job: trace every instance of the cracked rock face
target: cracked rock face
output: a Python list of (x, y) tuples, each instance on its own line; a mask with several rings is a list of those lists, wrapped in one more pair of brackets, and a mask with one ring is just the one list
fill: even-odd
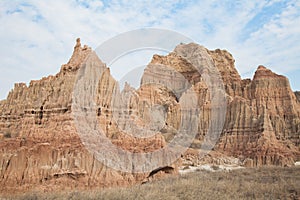
[[(165, 145), (165, 141), (161, 134), (157, 134), (147, 139), (139, 139), (126, 134), (119, 129), (113, 119), (111, 107), (112, 99), (117, 83), (110, 74), (109, 69), (88, 46), (81, 47), (80, 40), (78, 39), (72, 56), (69, 62), (61, 66), (60, 72), (54, 76), (49, 76), (37, 81), (31, 81), (28, 87), (23, 83), (17, 83), (14, 88), (9, 94), (6, 100), (0, 102), (1, 117), (0, 122), (0, 178), (1, 192), (11, 192), (35, 189), (48, 191), (66, 189), (123, 186), (144, 182), (152, 171), (137, 173), (123, 172), (108, 167), (99, 162), (95, 156), (82, 144), (82, 140), (79, 136), (72, 112), (73, 91), (79, 70), (84, 65), (92, 65), (100, 68), (102, 75), (97, 85), (97, 95), (95, 99), (96, 107), (95, 112), (100, 127), (104, 129), (106, 135), (111, 141), (115, 145), (131, 152), (150, 152), (161, 148)], [(167, 174), (177, 173), (176, 163), (170, 167), (174, 170), (168, 170)], [(143, 98), (148, 99), (147, 92)], [(160, 174), (166, 174), (163, 170)], [(132, 106), (138, 106), (132, 103)]]
[[(291, 165), (300, 158), (300, 103), (299, 92), (292, 92), (287, 78), (276, 74), (263, 66), (259, 66), (252, 80), (248, 79), (243, 80), (237, 72), (232, 55), (224, 50), (210, 51), (196, 44), (178, 45), (173, 52), (165, 56), (154, 55), (151, 61), (144, 71), (140, 88), (135, 89), (127, 84), (122, 92), (117, 82), (111, 75), (109, 69), (88, 46), (82, 47), (78, 38), (72, 56), (68, 63), (61, 66), (60, 72), (53, 76), (49, 76), (36, 81), (31, 81), (28, 87), (25, 83), (17, 83), (6, 99), (0, 102), (0, 191), (23, 191), (35, 188), (47, 191), (62, 189), (104, 187), (135, 184), (168, 174), (176, 174), (181, 161), (192, 164), (202, 163), (196, 150), (200, 148), (215, 117), (211, 112), (213, 104), (209, 85), (195, 64), (213, 64), (218, 70), (224, 85), (227, 108), (224, 125), (215, 147), (208, 160), (214, 160), (214, 157), (233, 156), (246, 166), (277, 165)], [(186, 123), (193, 118), (185, 117), (181, 107), (196, 103), (197, 109), (196, 127), (188, 127), (196, 132), (195, 138), (191, 143), (189, 150), (168, 166), (159, 166), (154, 170), (141, 173), (122, 172), (108, 167), (97, 160), (97, 155), (90, 152), (83, 144), (74, 120), (74, 86), (81, 75), (82, 71), (87, 65), (96, 66), (102, 76), (96, 81), (93, 99), (95, 104), (92, 111), (96, 118), (95, 124), (100, 127), (112, 144), (121, 149), (133, 153), (151, 153), (166, 147), (175, 137), (182, 123)], [(84, 101), (84, 95), (90, 88), (88, 84), (80, 91), (83, 95), (77, 99)], [(187, 98), (185, 90), (192, 91), (195, 95), (195, 99)], [(160, 160), (168, 160), (168, 156), (162, 156)], [(151, 129), (146, 133), (142, 129)], [(200, 70), (212, 70), (204, 68)]]
[(240, 95), (231, 96), (229, 103), (229, 111), (227, 114), (227, 121), (218, 148), (228, 154), (236, 156), (241, 156), (252, 159), (250, 166), (271, 165), (292, 165), (294, 161), (299, 159), (299, 113), (300, 111), (299, 104), (290, 88), (288, 80), (286, 77), (276, 74), (263, 66), (259, 66), (252, 81), (243, 82), (237, 83), (238, 90), (243, 91)]

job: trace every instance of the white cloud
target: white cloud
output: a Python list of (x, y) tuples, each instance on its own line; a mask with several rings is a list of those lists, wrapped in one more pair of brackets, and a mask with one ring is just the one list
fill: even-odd
[[(249, 39), (245, 41), (242, 45), (244, 47), (248, 47), (249, 49), (248, 58), (256, 57), (254, 64), (258, 64), (263, 62), (279, 73), (284, 73), (293, 70), (299, 69), (300, 59), (299, 60), (300, 42), (300, 6), (292, 3), (292, 1), (290, 1), (285, 9), (281, 13), (277, 13), (270, 21), (266, 23), (259, 29), (251, 34)], [(298, 90), (300, 87), (298, 85)]]
[[(210, 1), (206, 0), (200, 1), (136, 1), (118, 0), (108, 1), (90, 0), (86, 1), (80, 0), (70, 0), (62, 1), (58, 0), (44, 1), (29, 0), (25, 1), (13, 1), (5, 0), (0, 2), (0, 37), (1, 43), (0, 52), (2, 56), (0, 63), (1, 72), (0, 77), (0, 99), (4, 98), (9, 90), (13, 87), (13, 83), (23, 81), (27, 82), (32, 79), (37, 79), (47, 75), (56, 73), (59, 69), (61, 64), (66, 63), (71, 53), (76, 38), (81, 36), (82, 42), (95, 48), (102, 42), (119, 33), (145, 27), (153, 27), (171, 29), (182, 33), (211, 49), (218, 48), (228, 49), (235, 57), (238, 70), (243, 74), (254, 71), (258, 64), (265, 64), (276, 71), (286, 73), (290, 71), (299, 69), (300, 58), (299, 54), (300, 46), (300, 1), (270, 1), (266, 0), (262, 1), (257, 0), (249, 1)], [(268, 19), (261, 18), (256, 23), (255, 18), (265, 11)], [(279, 4), (280, 9), (269, 9)], [(296, 89), (300, 90), (300, 85), (295, 85)]]

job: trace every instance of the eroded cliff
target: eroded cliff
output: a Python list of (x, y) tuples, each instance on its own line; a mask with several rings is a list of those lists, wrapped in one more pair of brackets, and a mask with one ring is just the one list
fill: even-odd
[[(31, 81), (28, 87), (25, 83), (17, 83), (6, 99), (0, 102), (0, 183), (2, 191), (26, 190), (34, 188), (53, 190), (65, 188), (83, 188), (104, 187), (120, 185), (129, 185), (151, 179), (153, 174), (158, 177), (167, 174), (176, 174), (180, 163), (198, 164), (206, 159), (199, 156), (197, 149), (206, 148), (207, 136), (211, 126), (217, 126), (223, 117), (212, 113), (213, 108), (224, 111), (224, 125), (216, 128), (220, 133), (210, 156), (219, 157), (224, 155), (237, 157), (245, 166), (278, 165), (282, 166), (291, 165), (300, 158), (300, 107), (299, 94), (292, 92), (287, 78), (276, 74), (263, 66), (259, 66), (252, 80), (248, 79), (243, 80), (237, 72), (232, 55), (224, 50), (210, 51), (197, 44), (178, 45), (173, 52), (165, 56), (154, 55), (144, 72), (139, 89), (135, 89), (126, 83), (124, 90), (120, 90), (118, 83), (111, 75), (109, 69), (88, 46), (82, 47), (78, 38), (72, 56), (68, 63), (61, 66), (60, 72), (37, 81)], [(130, 163), (132, 171), (123, 172), (107, 166), (98, 161), (98, 155), (87, 148), (84, 138), (79, 132), (96, 126), (100, 127), (112, 144), (124, 151), (135, 153), (151, 153), (165, 148), (177, 135), (182, 126), (187, 134), (195, 133), (189, 149), (186, 153), (182, 152), (181, 158), (164, 167), (161, 160), (169, 160), (166, 153), (157, 161), (158, 169), (141, 173), (133, 173), (137, 167)], [(85, 119), (90, 115), (95, 117), (96, 121), (91, 121), (90, 127), (78, 126), (75, 119)], [(76, 91), (76, 85), (86, 75), (92, 78), (95, 74), (93, 70), (99, 71), (99, 79), (88, 78)], [(91, 106), (91, 113), (84, 105), (77, 116), (74, 105), (78, 101)], [(217, 81), (212, 75), (210, 82), (204, 74), (213, 75), (215, 65), (222, 85), (217, 85)], [(226, 105), (217, 105), (212, 99), (218, 97), (219, 93), (224, 95)], [(85, 141), (94, 141), (92, 136)], [(184, 126), (192, 122), (194, 126)], [(187, 112), (185, 108), (193, 108)], [(209, 143), (215, 140), (209, 138)]]

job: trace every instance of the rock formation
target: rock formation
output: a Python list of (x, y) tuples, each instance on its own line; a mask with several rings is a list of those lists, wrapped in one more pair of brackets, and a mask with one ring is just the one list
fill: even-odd
[(252, 158), (254, 166), (273, 164), (278, 165), (292, 165), (295, 159), (299, 159), (299, 105), (294, 94), (291, 90), (287, 78), (276, 74), (263, 66), (259, 66), (254, 76), (252, 81), (248, 80), (244, 80), (236, 84), (241, 86), (237, 90), (241, 91), (239, 95), (230, 96), (229, 105), (229, 111), (227, 113), (225, 129), (218, 145), (219, 149), (231, 155), (240, 156), (247, 158)]
[[(141, 87), (136, 90), (128, 85), (121, 91), (118, 84), (111, 75), (109, 69), (88, 46), (82, 47), (78, 38), (73, 54), (68, 63), (61, 66), (60, 72), (37, 81), (31, 81), (28, 87), (25, 83), (17, 83), (6, 99), (0, 102), (0, 191), (19, 191), (40, 188), (46, 190), (54, 190), (64, 188), (87, 188), (134, 184), (143, 182), (151, 177), (160, 177), (164, 174), (176, 174), (178, 165), (182, 163), (196, 164), (208, 160), (215, 160), (210, 157), (234, 156), (247, 166), (276, 165), (291, 165), (300, 158), (300, 108), (299, 93), (292, 92), (287, 78), (276, 74), (263, 66), (259, 66), (252, 80), (248, 79), (243, 80), (237, 72), (232, 55), (224, 50), (210, 51), (197, 44), (178, 45), (173, 52), (165, 56), (154, 55), (152, 60), (145, 70), (141, 82)], [(176, 137), (181, 125), (194, 121), (195, 126), (185, 127), (187, 133), (195, 132), (195, 137), (186, 153), (183, 152), (182, 158), (165, 166), (158, 163), (158, 168), (142, 173), (134, 173), (137, 166), (132, 165), (132, 171), (123, 172), (109, 167), (98, 161), (97, 153), (93, 154), (86, 146), (86, 142), (92, 142), (98, 135), (84, 138), (78, 133), (99, 126), (111, 143), (124, 151), (135, 153), (146, 153), (150, 154), (166, 147)], [(206, 66), (215, 66), (224, 85), (227, 108), (224, 124), (220, 130), (221, 136), (209, 157), (201, 158), (197, 152), (204, 144), (210, 128), (223, 117), (213, 115), (211, 111), (215, 106), (220, 110), (224, 105), (214, 105), (211, 97), (219, 97), (211, 91), (210, 85), (201, 72), (211, 74), (214, 69)], [(77, 125), (89, 116), (95, 116), (95, 120), (87, 127)], [(190, 105), (195, 105), (196, 109), (187, 114), (184, 109)], [(93, 78), (97, 70), (101, 75), (99, 79)], [(158, 160), (168, 160), (167, 153)], [(81, 81), (91, 81), (82, 83), (78, 89), (76, 85)], [(76, 102), (81, 102), (83, 106), (76, 107)], [(86, 74), (91, 78), (84, 80)]]
[[(72, 114), (72, 99), (73, 89), (79, 67), (83, 64), (90, 64), (99, 66), (104, 73), (102, 78), (99, 83), (99, 98), (97, 99), (98, 109), (98, 119), (101, 125), (108, 128), (106, 132), (109, 138), (113, 138), (113, 142), (129, 150), (144, 151), (145, 147), (150, 151), (165, 144), (162, 137), (156, 136), (141, 144), (134, 140), (135, 138), (130, 137), (121, 132), (116, 132), (115, 125), (111, 123), (112, 119), (108, 109), (111, 102), (112, 90), (116, 82), (111, 76), (107, 67), (97, 57), (90, 48), (86, 46), (82, 47), (78, 38), (72, 57), (68, 63), (62, 66), (60, 72), (54, 76), (50, 76), (37, 81), (31, 81), (28, 87), (25, 83), (15, 84), (15, 88), (10, 92), (6, 100), (1, 101), (0, 108), (1, 112), (0, 125), (0, 134), (2, 139), (0, 142), (0, 179), (1, 191), (19, 191), (31, 189), (35, 187), (47, 190), (53, 190), (65, 188), (82, 188), (105, 187), (121, 185), (129, 185), (142, 181), (149, 176), (149, 173), (137, 173), (137, 174), (122, 172), (109, 168), (98, 161), (83, 145), (78, 135)], [(141, 146), (131, 145), (136, 143)], [(90, 63), (83, 61), (90, 60)]]
[[(278, 165), (282, 166), (289, 165), (293, 165), (294, 161), (299, 159), (299, 144), (300, 140), (299, 119), (300, 105), (294, 93), (292, 92), (287, 78), (276, 74), (263, 66), (259, 66), (252, 80), (248, 79), (242, 80), (234, 65), (234, 60), (231, 54), (224, 50), (218, 50), (212, 51), (206, 50), (213, 60), (214, 64), (218, 69), (223, 81), (228, 103), (227, 107), (226, 120), (219, 141), (214, 149), (227, 155), (237, 157), (244, 161), (246, 166)], [(189, 81), (196, 89), (200, 101), (198, 105), (201, 111), (199, 116), (198, 133), (191, 147), (200, 147), (203, 140), (210, 126), (207, 122), (211, 120), (211, 111), (209, 90), (205, 82), (201, 78), (191, 63), (184, 59), (188, 55), (194, 55), (187, 60), (192, 60), (201, 50), (198, 45), (191, 44), (186, 45), (179, 45), (174, 51), (176, 52), (165, 56), (154, 56), (152, 63), (159, 63), (173, 67), (189, 80), (193, 77), (193, 81)], [(144, 77), (156, 78), (161, 81), (174, 80), (174, 74), (170, 75), (165, 66), (157, 65), (154, 70), (148, 71), (153, 68), (149, 65), (145, 71)], [(176, 82), (179, 88), (183, 88), (182, 83), (176, 78)], [(201, 163), (198, 156), (194, 160), (194, 164)], [(172, 121), (167, 124), (175, 124)]]
[(295, 94), (298, 101), (299, 103), (300, 101), (300, 92), (298, 91), (296, 91)]

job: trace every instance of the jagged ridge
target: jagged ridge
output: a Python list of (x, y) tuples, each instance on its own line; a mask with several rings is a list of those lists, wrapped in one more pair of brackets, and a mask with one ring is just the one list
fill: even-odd
[[(224, 50), (210, 51), (196, 44), (179, 45), (173, 52), (166, 56), (155, 55), (145, 70), (141, 83), (142, 87), (136, 90), (127, 85), (125, 92), (131, 92), (135, 94), (123, 108), (133, 117), (141, 119), (135, 122), (141, 125), (150, 118), (146, 105), (161, 104), (167, 110), (166, 123), (161, 130), (153, 137), (148, 139), (138, 139), (128, 135), (119, 129), (112, 115), (112, 99), (114, 95), (126, 95), (126, 93), (117, 93), (118, 85), (111, 75), (109, 69), (88, 46), (82, 47), (78, 38), (72, 57), (69, 62), (61, 67), (60, 72), (54, 76), (50, 76), (37, 81), (31, 81), (28, 87), (23, 83), (15, 84), (15, 88), (10, 92), (6, 100), (0, 102), (1, 117), (0, 122), (0, 182), (2, 190), (17, 189), (22, 190), (37, 186), (44, 188), (57, 188), (67, 185), (71, 187), (99, 187), (115, 185), (125, 185), (143, 181), (150, 173), (140, 174), (125, 173), (110, 169), (100, 163), (84, 148), (78, 136), (72, 115), (72, 93), (77, 73), (81, 66), (89, 63), (100, 67), (103, 72), (98, 85), (96, 102), (97, 106), (96, 112), (100, 126), (104, 128), (106, 134), (115, 145), (132, 152), (149, 152), (154, 151), (165, 146), (167, 141), (171, 140), (179, 126), (181, 115), (178, 100), (185, 89), (189, 88), (196, 91), (199, 100), (198, 104), (200, 112), (197, 135), (191, 147), (196, 148), (200, 147), (209, 127), (211, 104), (210, 95), (207, 85), (193, 65), (185, 57), (195, 58), (201, 51), (206, 51), (209, 57), (207, 62), (212, 61), (219, 71), (223, 81), (228, 103), (225, 124), (220, 138), (214, 150), (218, 156), (225, 155), (237, 157), (247, 166), (276, 165), (292, 165), (294, 161), (299, 160), (300, 130), (300, 112), (299, 93), (293, 93), (290, 88), (288, 79), (271, 71), (263, 66), (259, 66), (252, 80), (248, 79), (242, 80), (234, 65), (234, 60), (231, 54)], [(183, 163), (188, 160), (190, 164), (196, 164), (202, 162), (196, 154), (191, 154), (189, 150), (183, 157)], [(157, 85), (151, 86), (147, 85), (148, 81), (168, 82), (174, 89), (173, 91)], [(177, 162), (171, 167), (176, 174)], [(174, 75), (174, 71), (179, 72), (184, 78)], [(126, 121), (118, 121), (127, 127)]]

